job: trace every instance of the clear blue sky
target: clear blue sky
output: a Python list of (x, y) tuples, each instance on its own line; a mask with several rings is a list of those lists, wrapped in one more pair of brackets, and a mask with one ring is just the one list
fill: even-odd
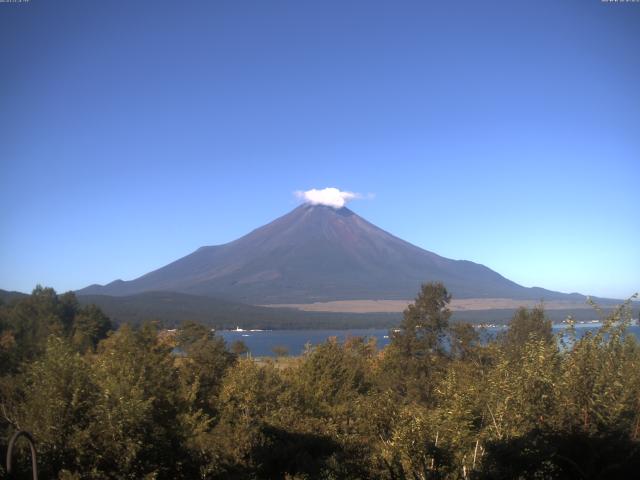
[(201, 246), (228, 242), (288, 211), (297, 204), (293, 191), (330, 186), (376, 196), (351, 203), (350, 208), (395, 235), (447, 257), (479, 262), (524, 285), (622, 298), (640, 289), (640, 4), (603, 3), (598, 0), (408, 2), (404, 1), (57, 1), (33, 0), (23, 4), (0, 3), (0, 289), (30, 291), (37, 282), (64, 291), (120, 278), (131, 279), (174, 260)]

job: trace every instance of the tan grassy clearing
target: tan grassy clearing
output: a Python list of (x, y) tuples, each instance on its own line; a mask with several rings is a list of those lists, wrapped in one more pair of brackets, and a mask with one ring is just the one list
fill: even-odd
[[(341, 301), (317, 302), (309, 304), (274, 304), (262, 306), (275, 308), (279, 307), (296, 309), (303, 311), (357, 313), (393, 313), (402, 312), (412, 300), (343, 300)], [(471, 299), (453, 299), (450, 305), (451, 311), (508, 309), (514, 309), (522, 306), (530, 308), (540, 303), (539, 301), (529, 300), (518, 300), (502, 298), (473, 298)], [(545, 310), (584, 309), (591, 308), (587, 303), (568, 301), (549, 301), (544, 303)]]

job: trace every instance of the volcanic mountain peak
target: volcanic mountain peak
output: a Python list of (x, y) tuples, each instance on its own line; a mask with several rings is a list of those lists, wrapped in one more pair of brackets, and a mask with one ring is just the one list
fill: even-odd
[(330, 206), (303, 204), (281, 217), (230, 243), (204, 247), (168, 265), (131, 281), (116, 281), (104, 286), (90, 286), (78, 293), (85, 294), (127, 295), (151, 291), (170, 291), (223, 298), (250, 303), (307, 303), (320, 301), (360, 299), (405, 299), (414, 297), (421, 283), (435, 280), (443, 282), (457, 298), (496, 298), (549, 299), (566, 298), (564, 294), (522, 287), (484, 266), (472, 262), (451, 260), (422, 249), (396, 237), (365, 220), (346, 207), (336, 208)]

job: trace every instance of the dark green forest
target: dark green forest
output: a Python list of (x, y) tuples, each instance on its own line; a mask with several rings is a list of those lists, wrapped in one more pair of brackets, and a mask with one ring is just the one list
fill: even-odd
[[(630, 301), (603, 315), (602, 329), (578, 338), (570, 321), (563, 336), (555, 336), (543, 307), (517, 310), (504, 334), (481, 343), (478, 330), (469, 324), (451, 321), (450, 296), (442, 283), (425, 284), (391, 336), (391, 344), (381, 350), (369, 339), (351, 338), (341, 344), (333, 338), (293, 359), (251, 359), (226, 345), (209, 327), (186, 321), (172, 334), (152, 322), (116, 328), (99, 307), (80, 304), (73, 293), (58, 295), (53, 289), (37, 287), (30, 296), (15, 298), (0, 305), (0, 454), (4, 459), (8, 438), (19, 428), (31, 432), (38, 448), (40, 479), (496, 479), (539, 478), (559, 479), (634, 478), (640, 470), (640, 346), (634, 335), (624, 335), (632, 317)], [(31, 478), (26, 444), (20, 443), (16, 478)]]

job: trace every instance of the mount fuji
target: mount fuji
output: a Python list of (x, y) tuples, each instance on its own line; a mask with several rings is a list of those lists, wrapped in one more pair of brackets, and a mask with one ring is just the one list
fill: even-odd
[(536, 287), (527, 289), (483, 265), (469, 261), (448, 259), (404, 241), (367, 221), (349, 209), (307, 203), (236, 240), (222, 245), (201, 247), (192, 253), (158, 269), (130, 281), (117, 280), (106, 285), (92, 285), (76, 292), (81, 295), (125, 296), (149, 292), (170, 292), (211, 297), (251, 304), (307, 303), (359, 299), (379, 299), (392, 300), (413, 298), (423, 282), (442, 281), (455, 298), (505, 298), (519, 300), (585, 300), (582, 295), (556, 292)]

